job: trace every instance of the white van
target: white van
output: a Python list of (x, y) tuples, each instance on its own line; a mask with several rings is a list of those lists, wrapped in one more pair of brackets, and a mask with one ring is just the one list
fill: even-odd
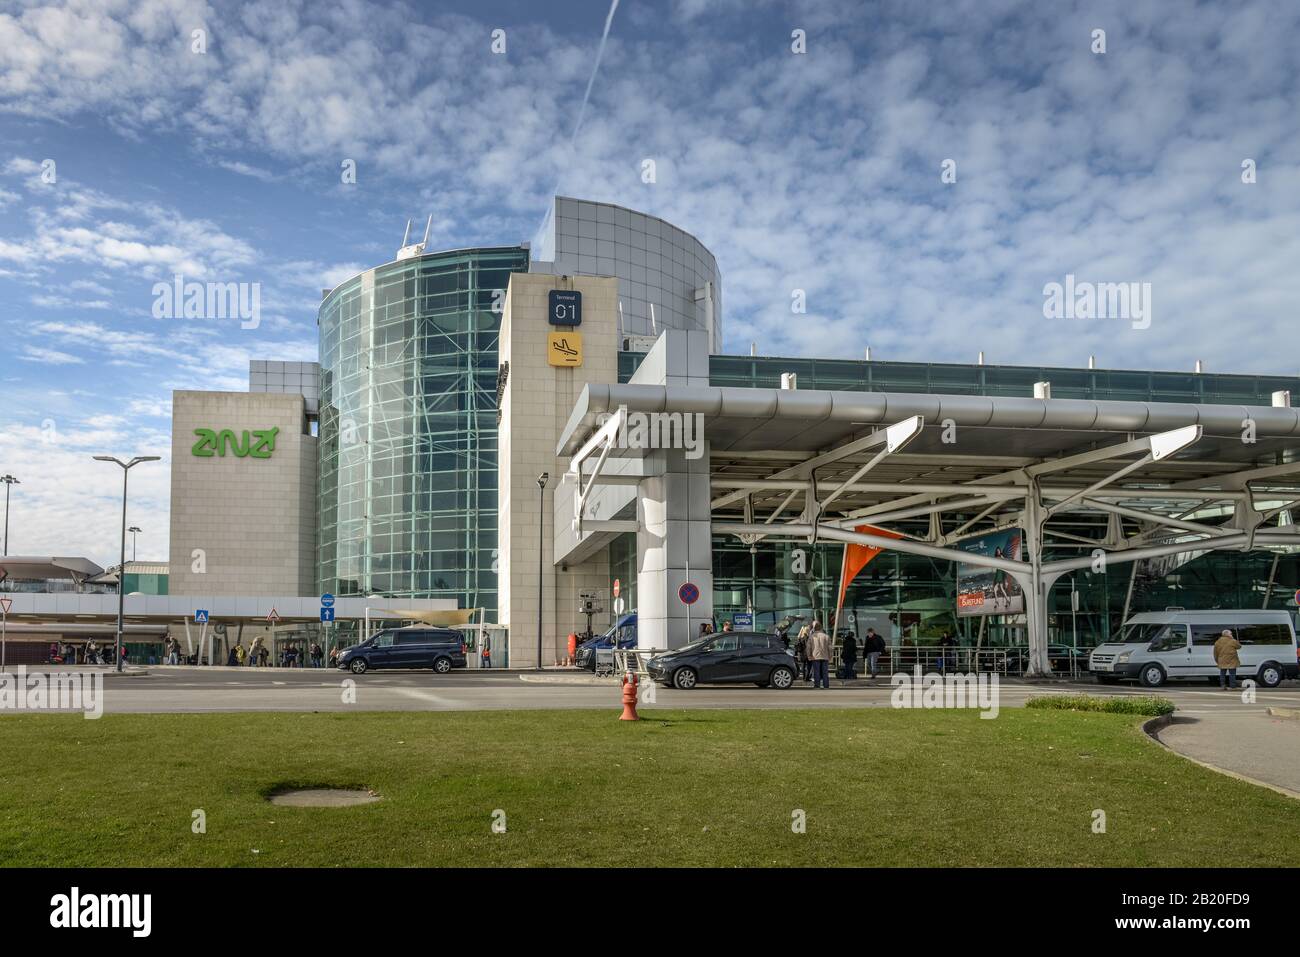
[(1120, 640), (1099, 645), (1091, 653), (1088, 666), (1100, 683), (1113, 683), (1125, 678), (1136, 678), (1146, 687), (1158, 687), (1170, 679), (1199, 678), (1218, 682), (1219, 670), (1213, 658), (1213, 646), (1226, 628), (1241, 642), (1237, 679), (1250, 678), (1265, 687), (1274, 688), (1285, 678), (1296, 678), (1300, 673), (1296, 634), (1289, 611), (1233, 610), (1198, 611), (1168, 610), (1134, 615), (1125, 623)]

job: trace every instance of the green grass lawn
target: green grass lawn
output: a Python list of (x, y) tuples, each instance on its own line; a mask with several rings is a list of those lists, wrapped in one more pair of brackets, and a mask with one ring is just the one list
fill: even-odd
[[(811, 710), (807, 711), (642, 711), (650, 718), (634, 725), (599, 711), (441, 713), (109, 715), (92, 722), (77, 716), (23, 715), (0, 717), (0, 864), (85, 866), (650, 865), (1300, 865), (1300, 802), (1202, 769), (1143, 739), (1139, 719), (1122, 715), (1005, 709), (996, 720), (980, 720), (976, 711)], [(384, 796), (379, 804), (348, 808), (286, 808), (266, 803), (266, 792), (287, 785), (364, 785)], [(1091, 833), (1092, 810), (1107, 812), (1107, 834)], [(207, 834), (191, 833), (191, 812), (206, 811)], [(793, 810), (806, 811), (807, 833), (792, 833)], [(495, 808), (506, 812), (506, 833), (490, 830)]]

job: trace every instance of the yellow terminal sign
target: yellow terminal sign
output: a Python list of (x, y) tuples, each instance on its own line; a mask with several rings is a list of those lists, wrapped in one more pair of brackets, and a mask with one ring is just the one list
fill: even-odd
[(549, 365), (559, 367), (574, 367), (581, 366), (583, 361), (582, 334), (570, 329), (569, 330), (552, 332), (548, 334), (548, 343), (547, 352)]

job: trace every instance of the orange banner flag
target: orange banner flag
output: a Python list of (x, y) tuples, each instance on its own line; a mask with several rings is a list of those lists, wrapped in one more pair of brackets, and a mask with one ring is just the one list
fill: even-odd
[[(871, 562), (883, 549), (878, 547), (846, 542), (841, 571), (841, 580), (833, 626), (837, 631), (840, 627), (839, 618), (848, 587), (865, 566)], [(899, 533), (868, 525), (855, 526), (854, 531), (896, 539), (904, 537)]]

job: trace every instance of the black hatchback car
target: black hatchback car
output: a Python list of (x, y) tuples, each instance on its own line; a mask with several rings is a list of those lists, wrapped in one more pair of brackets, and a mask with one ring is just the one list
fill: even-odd
[(761, 687), (790, 688), (795, 680), (796, 662), (778, 635), (746, 631), (716, 633), (679, 648), (654, 657), (646, 665), (651, 679), (664, 685), (686, 690), (702, 683), (753, 683)]
[(445, 673), (455, 668), (468, 667), (462, 633), (449, 629), (425, 628), (416, 627), (381, 631), (356, 646), (345, 651), (338, 657), (338, 667), (360, 675), (371, 669), (431, 669), (439, 673)]

